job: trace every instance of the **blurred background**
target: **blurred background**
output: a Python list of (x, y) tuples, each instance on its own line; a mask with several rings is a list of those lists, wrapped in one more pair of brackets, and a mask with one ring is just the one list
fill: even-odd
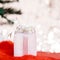
[(1, 36), (0, 41), (5, 40), (9, 40), (13, 41), (14, 35), (15, 30), (18, 25), (30, 26), (34, 27), (36, 31), (37, 43), (37, 51), (43, 51), (56, 52), (60, 52), (60, 47), (59, 49), (60, 43), (60, 2), (59, 4), (60, 0), (0, 0), (0, 38)]

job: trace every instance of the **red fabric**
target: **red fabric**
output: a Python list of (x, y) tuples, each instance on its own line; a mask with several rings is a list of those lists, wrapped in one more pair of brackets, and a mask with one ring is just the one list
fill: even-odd
[(7, 42), (8, 41), (4, 41), (0, 43), (0, 50), (8, 55), (13, 56), (14, 52), (13, 54), (13, 43), (11, 41)]
[(8, 41), (2, 41), (4, 42), (0, 42), (0, 60), (12, 60), (15, 59), (11, 56), (13, 56), (13, 43), (11, 41), (7, 42)]
[(14, 50), (13, 52), (13, 47), (14, 47), (12, 42), (10, 41), (2, 41), (4, 42), (0, 42), (0, 60), (60, 60), (60, 54), (59, 53), (55, 53), (45, 52), (39, 52), (38, 51), (37, 56), (27, 55), (20, 57), (14, 57), (13, 54)]

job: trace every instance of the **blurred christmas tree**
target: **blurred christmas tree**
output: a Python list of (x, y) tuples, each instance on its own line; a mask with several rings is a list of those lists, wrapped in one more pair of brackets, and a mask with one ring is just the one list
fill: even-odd
[[(14, 22), (8, 19), (5, 15), (6, 14), (17, 14), (21, 15), (22, 14), (20, 10), (18, 10), (18, 11), (12, 8), (6, 8), (6, 9), (3, 7), (1, 7), (0, 10), (0, 15), (1, 17), (6, 19), (7, 20), (9, 24), (14, 24)], [(14, 2), (18, 2), (18, 0), (0, 0), (0, 4), (1, 3), (3, 4), (8, 3), (6, 4)]]
[(6, 3), (18, 1), (20, 0), (0, 0), (0, 3)]

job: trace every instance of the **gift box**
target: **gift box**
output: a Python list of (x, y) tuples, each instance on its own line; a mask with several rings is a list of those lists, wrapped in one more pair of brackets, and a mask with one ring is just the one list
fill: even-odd
[(36, 55), (37, 51), (36, 46), (36, 33), (34, 29), (30, 27), (22, 27), (18, 26), (15, 32), (14, 37), (14, 56), (18, 56), (31, 55)]

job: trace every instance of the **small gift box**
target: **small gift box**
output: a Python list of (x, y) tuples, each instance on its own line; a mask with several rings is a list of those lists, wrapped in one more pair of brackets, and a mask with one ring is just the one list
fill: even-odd
[(14, 56), (18, 56), (29, 55), (36, 55), (36, 38), (35, 29), (30, 27), (24, 27), (18, 26), (16, 29), (14, 36)]

